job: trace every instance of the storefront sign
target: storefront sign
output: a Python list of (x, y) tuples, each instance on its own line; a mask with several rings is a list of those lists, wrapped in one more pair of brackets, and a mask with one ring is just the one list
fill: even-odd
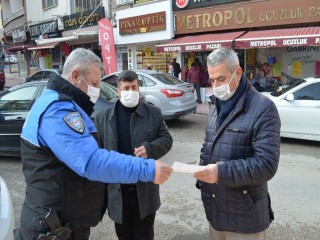
[[(91, 17), (87, 20), (87, 21), (82, 27), (96, 26), (97, 25), (99, 20), (105, 18), (104, 7), (99, 7), (93, 14), (91, 13), (95, 10), (93, 9), (77, 13), (66, 16), (63, 17), (64, 28), (65, 32), (66, 30), (77, 29), (84, 23), (89, 16)], [(92, 14), (91, 16), (89, 15)]]
[(119, 19), (119, 34), (121, 35), (132, 34), (136, 34), (149, 32), (166, 30), (166, 13), (164, 10), (163, 12), (159, 12), (150, 14), (142, 15), (134, 17)]
[(38, 24), (29, 26), (30, 30), (30, 39), (33, 40), (38, 39), (41, 34), (43, 38), (49, 38), (60, 37), (57, 20), (53, 20), (55, 21), (51, 21)]
[[(181, 34), (201, 32), (208, 32), (220, 30), (258, 27), (265, 26), (272, 26), (294, 24), (302, 23), (319, 22), (320, 20), (320, 6), (318, 0), (304, 0), (302, 5), (300, 1), (284, 0), (271, 0), (269, 1), (242, 2), (241, 4), (224, 5), (223, 8), (221, 6), (196, 9), (192, 11), (177, 12), (175, 13), (176, 25), (176, 34)], [(253, 43), (254, 44), (272, 47), (276, 43), (272, 41), (261, 42)], [(302, 44), (295, 41), (306, 41), (302, 39), (292, 41), (292, 44)], [(281, 43), (285, 46), (290, 44), (289, 43)]]
[(24, 26), (22, 26), (12, 29), (12, 33), (13, 43), (24, 42), (26, 39), (25, 29)]
[(227, 43), (227, 42), (223, 43), (217, 43), (199, 44), (195, 44), (185, 45), (175, 46), (161, 47), (157, 47), (157, 51), (160, 52), (179, 52), (198, 51), (211, 51), (218, 48), (225, 47), (230, 47), (232, 46), (232, 42)]
[(98, 23), (99, 29), (99, 37), (101, 45), (101, 50), (103, 61), (105, 68), (105, 74), (107, 75), (117, 71), (117, 63), (115, 47), (114, 41), (113, 28), (111, 23), (107, 18), (103, 18), (105, 19), (101, 19)]
[(156, 0), (134, 0), (133, 2), (135, 5), (140, 4), (147, 3), (155, 1)]
[(129, 48), (128, 51), (128, 68), (129, 70), (133, 70), (133, 52), (131, 48)]
[(213, 0), (215, 1), (209, 0), (171, 0), (172, 2), (172, 7), (173, 11), (177, 11), (186, 10), (192, 9), (205, 7), (223, 4), (238, 2), (245, 1), (243, 0)]
[(127, 45), (123, 44), (117, 44), (116, 47), (116, 51), (119, 53), (127, 53), (128, 48)]
[(262, 40), (255, 41), (241, 42), (237, 42), (237, 48), (255, 48), (278, 47), (297, 46), (305, 46), (316, 45), (320, 45), (319, 38), (313, 37), (304, 38), (294, 38), (284, 39)]

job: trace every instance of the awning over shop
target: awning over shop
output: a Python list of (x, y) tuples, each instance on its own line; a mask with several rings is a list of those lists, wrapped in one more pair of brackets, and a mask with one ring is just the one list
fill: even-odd
[(16, 45), (18, 46), (13, 46), (6, 49), (6, 50), (11, 51), (18, 51), (25, 50), (29, 48), (35, 46), (33, 45)]
[(240, 49), (257, 48), (271, 48), (276, 47), (299, 46), (315, 46), (320, 45), (320, 26), (313, 27), (306, 27), (296, 28), (278, 29), (266, 30), (254, 31), (250, 31), (244, 35), (240, 37), (235, 40), (236, 44), (236, 48)]
[(186, 36), (174, 39), (174, 40), (165, 44), (157, 45), (156, 46), (158, 52), (176, 52), (199, 51), (210, 51), (222, 47), (232, 47), (232, 43), (234, 39), (242, 35), (245, 31), (236, 31), (238, 32), (218, 33), (207, 34), (191, 36)]
[(59, 43), (60, 42), (56, 42), (56, 43), (45, 44), (36, 46), (31, 46), (33, 47), (28, 48), (28, 50), (35, 50), (48, 49), (56, 47)]
[(76, 35), (81, 36), (89, 36), (98, 35), (98, 25), (94, 26), (93, 26), (82, 28), (78, 30), (76, 29), (65, 31), (62, 32), (62, 36), (65, 37)]

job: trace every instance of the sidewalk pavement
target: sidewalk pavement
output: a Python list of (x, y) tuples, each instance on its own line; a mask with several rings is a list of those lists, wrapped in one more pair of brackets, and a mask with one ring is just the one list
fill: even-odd
[(209, 109), (209, 103), (207, 102), (203, 102), (205, 103), (197, 104), (196, 114), (204, 115), (208, 115)]
[(17, 85), (24, 81), (24, 79), (22, 78), (20, 78), (19, 73), (17, 68), (12, 66), (11, 69), (11, 73), (8, 65), (6, 65), (5, 70), (4, 68), (6, 82), (5, 84), (5, 88), (9, 88)]
[[(6, 79), (5, 88), (9, 88), (15, 86), (19, 84), (25, 80), (24, 78), (20, 78), (18, 71), (18, 69), (13, 67), (11, 69), (11, 73), (10, 70), (7, 66), (5, 69), (5, 75)], [(205, 103), (197, 104), (197, 107), (196, 114), (204, 115), (208, 115), (209, 107), (209, 103), (207, 102), (203, 102)]]

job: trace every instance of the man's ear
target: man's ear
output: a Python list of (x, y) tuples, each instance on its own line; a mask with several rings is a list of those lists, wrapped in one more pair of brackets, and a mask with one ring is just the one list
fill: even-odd
[(241, 67), (239, 66), (236, 70), (236, 74), (240, 79), (241, 77), (243, 72)]
[(73, 86), (78, 86), (79, 78), (80, 78), (80, 74), (78, 70), (77, 69), (73, 69), (75, 70), (72, 70), (71, 75), (71, 84), (75, 85)]

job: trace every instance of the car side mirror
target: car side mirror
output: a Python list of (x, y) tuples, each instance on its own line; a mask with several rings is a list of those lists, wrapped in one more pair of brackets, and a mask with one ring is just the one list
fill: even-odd
[(28, 76), (25, 81), (28, 82), (30, 82), (30, 78)]
[(290, 102), (293, 101), (294, 101), (294, 95), (291, 93), (286, 96), (286, 100)]

